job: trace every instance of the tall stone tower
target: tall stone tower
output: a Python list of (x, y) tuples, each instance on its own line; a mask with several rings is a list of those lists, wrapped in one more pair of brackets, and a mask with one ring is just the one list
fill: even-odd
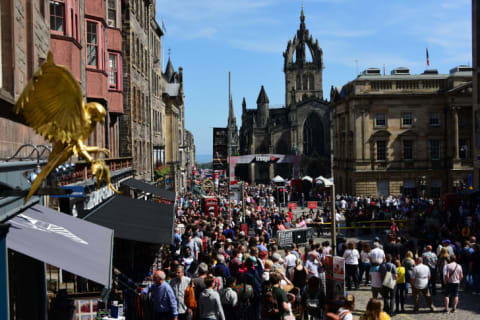
[(314, 42), (305, 24), (305, 18), (302, 6), (300, 21), (300, 27), (293, 39), (288, 42), (286, 50), (283, 54), (284, 58), (285, 88), (285, 98), (287, 107), (306, 98), (315, 97), (323, 99), (322, 79), (323, 61), (323, 53), (318, 43), (318, 38)]
[(231, 93), (230, 76), (229, 72), (229, 111), (227, 128), (228, 140), (229, 155), (239, 155), (239, 140), (238, 129), (235, 115), (234, 110), (233, 102)]

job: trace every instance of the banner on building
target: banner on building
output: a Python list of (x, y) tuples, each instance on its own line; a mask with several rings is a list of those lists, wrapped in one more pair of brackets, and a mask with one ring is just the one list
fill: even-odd
[(228, 145), (228, 132), (226, 128), (213, 128), (213, 155), (212, 170), (227, 170)]

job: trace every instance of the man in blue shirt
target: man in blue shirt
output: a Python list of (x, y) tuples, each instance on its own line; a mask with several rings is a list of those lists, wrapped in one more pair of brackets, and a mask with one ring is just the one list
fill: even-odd
[(165, 281), (166, 275), (163, 271), (157, 270), (153, 277), (154, 284), (150, 285), (142, 290), (142, 294), (151, 294), (152, 307), (153, 315), (153, 320), (178, 320), (177, 302), (173, 291), (169, 284)]

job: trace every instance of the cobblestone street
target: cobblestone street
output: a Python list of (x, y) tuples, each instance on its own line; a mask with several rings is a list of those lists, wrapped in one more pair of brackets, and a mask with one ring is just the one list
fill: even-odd
[[(480, 297), (469, 293), (460, 292), (458, 307), (456, 313), (443, 313), (444, 305), (443, 294), (439, 293), (433, 297), (434, 304), (436, 308), (436, 312), (431, 312), (426, 305), (425, 301), (421, 299), (420, 306), (420, 311), (417, 313), (413, 313), (413, 296), (409, 293), (405, 306), (406, 313), (395, 314), (391, 319), (400, 320), (414, 320), (447, 319), (476, 320), (480, 319)], [(371, 292), (369, 287), (361, 286), (359, 290), (352, 290), (351, 293), (356, 297), (356, 309), (354, 314), (357, 319), (365, 310), (368, 300), (372, 297)]]

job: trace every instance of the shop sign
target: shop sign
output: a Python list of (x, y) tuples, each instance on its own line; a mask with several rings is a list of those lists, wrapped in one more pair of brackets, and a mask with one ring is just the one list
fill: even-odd
[[(97, 190), (91, 192), (86, 198), (84, 202), (84, 209), (86, 210), (90, 210), (100, 204), (105, 200), (109, 198), (114, 195), (114, 192), (107, 186), (105, 186)], [(119, 186), (115, 186), (116, 189)]]

